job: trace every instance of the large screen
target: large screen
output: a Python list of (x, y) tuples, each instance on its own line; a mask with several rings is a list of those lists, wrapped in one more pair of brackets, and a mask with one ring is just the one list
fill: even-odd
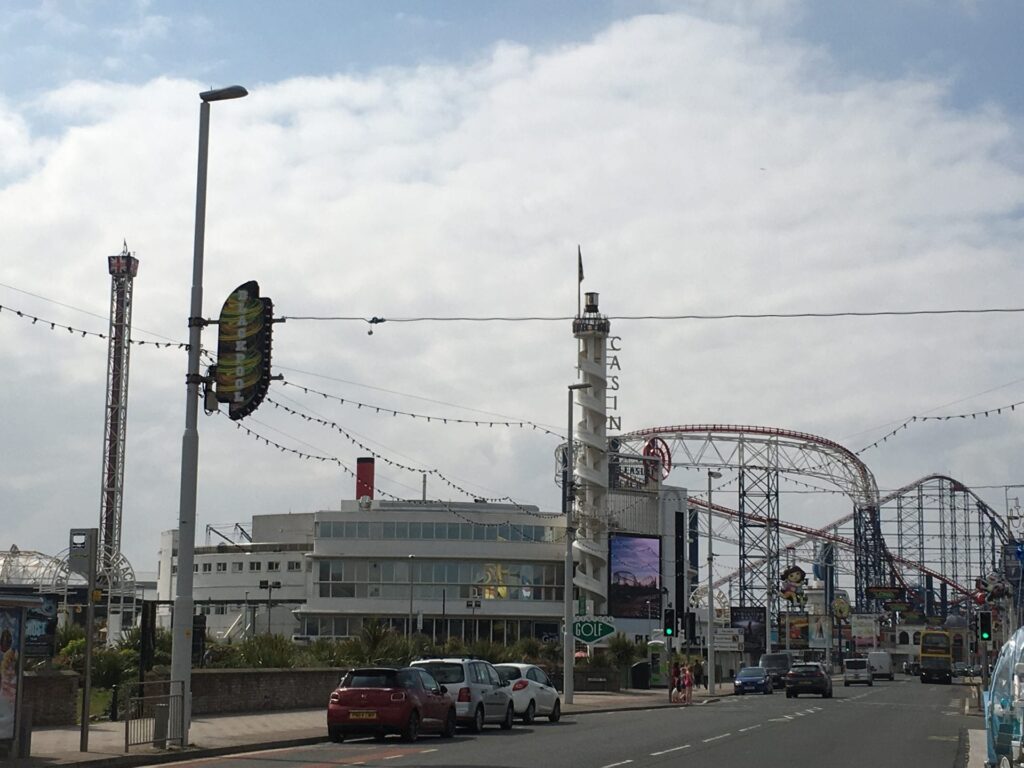
[(638, 618), (661, 622), (662, 615), (661, 590), (661, 541), (659, 537), (619, 534), (611, 534), (609, 538), (609, 615), (619, 618)]
[(765, 652), (766, 610), (764, 606), (731, 606), (730, 613), (731, 618), (730, 625), (732, 629), (743, 631), (744, 651), (749, 654), (758, 655)]

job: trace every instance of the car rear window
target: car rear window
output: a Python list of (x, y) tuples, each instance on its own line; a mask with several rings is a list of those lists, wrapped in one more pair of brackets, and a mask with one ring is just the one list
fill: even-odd
[(768, 668), (777, 669), (782, 668), (787, 669), (790, 667), (791, 657), (786, 654), (766, 654), (761, 657), (760, 662), (760, 667), (768, 669)]
[(517, 680), (522, 677), (522, 673), (520, 669), (516, 667), (496, 665), (495, 668), (502, 680)]
[(437, 682), (445, 685), (463, 682), (465, 678), (464, 674), (463, 665), (459, 663), (437, 662), (430, 662), (428, 663), (416, 664), (416, 666), (426, 669)]
[(802, 664), (804, 665), (796, 665), (792, 667), (792, 671), (798, 676), (805, 675), (813, 675), (819, 673), (820, 669), (817, 665)]
[(341, 682), (341, 688), (389, 688), (398, 687), (398, 670), (367, 670), (353, 670), (344, 676)]
[(863, 670), (867, 668), (867, 661), (864, 659), (853, 659), (851, 660), (846, 660), (845, 664), (847, 669), (856, 670)]

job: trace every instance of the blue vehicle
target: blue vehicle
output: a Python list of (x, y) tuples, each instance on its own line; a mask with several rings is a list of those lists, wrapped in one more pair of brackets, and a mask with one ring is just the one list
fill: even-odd
[(1021, 765), (1022, 756), (1021, 743), (1021, 721), (1024, 716), (1024, 628), (1021, 628), (1004, 644), (994, 665), (988, 690), (984, 694), (983, 701), (986, 726), (986, 737), (988, 758), (987, 765), (1000, 768)]
[(740, 695), (750, 692), (769, 694), (773, 693), (773, 685), (769, 671), (761, 667), (746, 667), (740, 669), (734, 680), (734, 694)]

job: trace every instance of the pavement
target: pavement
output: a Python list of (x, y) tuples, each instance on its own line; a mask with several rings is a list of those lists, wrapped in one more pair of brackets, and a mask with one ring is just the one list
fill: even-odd
[[(326, 740), (326, 706), (318, 709), (193, 717), (190, 730), (190, 747), (184, 750), (176, 748), (161, 750), (148, 746), (133, 746), (130, 752), (125, 752), (125, 724), (121, 722), (91, 723), (89, 731), (89, 752), (80, 752), (80, 726), (35, 728), (32, 733), (31, 756), (11, 762), (12, 768), (32, 768), (48, 766), (80, 766), (84, 768), (125, 768), (268, 749), (311, 744)], [(563, 714), (567, 716), (597, 712), (684, 706), (670, 703), (666, 689), (625, 689), (619, 692), (577, 692), (571, 705), (563, 704)], [(721, 695), (731, 695), (731, 684), (712, 697), (703, 689), (696, 689), (692, 706), (701, 706), (718, 701)]]

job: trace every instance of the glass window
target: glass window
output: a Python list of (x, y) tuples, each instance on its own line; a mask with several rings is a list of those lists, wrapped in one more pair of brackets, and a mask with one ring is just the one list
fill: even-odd
[(450, 540), (458, 540), (461, 538), (460, 527), (460, 523), (447, 523), (447, 531), (446, 538)]
[(231, 563), (232, 569), (231, 567), (232, 572), (239, 573), (243, 571), (243, 563), (236, 561)]
[(331, 597), (338, 598), (351, 598), (355, 596), (355, 592), (354, 585), (350, 583), (334, 583), (330, 585), (331, 587)]
[(294, 572), (301, 571), (301, 561), (288, 561), (287, 568), (289, 572)]
[(199, 571), (199, 566), (198, 564), (194, 564), (193, 567), (193, 571), (194, 573), (198, 573)]
[(330, 561), (322, 560), (318, 564), (318, 581), (330, 581)]
[(409, 539), (409, 522), (397, 522), (395, 525), (395, 539)]
[(369, 522), (357, 522), (357, 537), (363, 539), (368, 539), (370, 536), (370, 529)]
[(208, 573), (212, 572), (212, 563), (203, 563), (202, 566), (202, 572), (204, 573)]
[(353, 521), (347, 521), (343, 523), (343, 538), (350, 539), (354, 539), (358, 537), (358, 524)]
[(473, 536), (473, 525), (469, 523), (460, 523), (460, 538), (463, 540), (472, 540)]
[(382, 538), (386, 540), (392, 540), (396, 538), (396, 523), (384, 521), (382, 525)]
[(261, 571), (262, 564), (258, 561), (249, 561), (249, 572), (256, 572)]
[(446, 572), (444, 582), (451, 584), (458, 584), (458, 563), (447, 562), (445, 566)]
[(319, 586), (319, 596), (325, 598), (331, 596), (331, 587), (330, 583), (323, 582)]
[(422, 685), (425, 689), (433, 691), (438, 689), (439, 687), (438, 683), (431, 677), (429, 673), (422, 669), (418, 669)]
[(409, 563), (404, 560), (394, 561), (394, 582), (408, 583), (409, 579)]
[(447, 536), (447, 523), (434, 523), (434, 539), (444, 540)]
[(382, 522), (369, 522), (369, 538), (373, 540), (381, 540), (383, 536), (382, 531)]
[(503, 523), (497, 526), (497, 536), (498, 540), (503, 541), (510, 541), (510, 527), (511, 527), (509, 523)]
[(511, 526), (510, 532), (511, 536), (511, 541), (518, 542), (523, 540), (522, 528), (519, 526)]
[(369, 569), (367, 560), (357, 560), (355, 563), (355, 568), (354, 581), (366, 583), (368, 580), (368, 573)]
[(422, 539), (426, 540), (430, 540), (434, 538), (434, 523), (424, 522), (422, 525)]
[(420, 522), (409, 522), (409, 539), (422, 539), (422, 526)]
[(338, 559), (329, 561), (330, 565), (330, 579), (333, 581), (341, 581), (344, 577), (345, 564), (343, 560)]
[(443, 562), (434, 562), (432, 570), (433, 572), (431, 581), (436, 584), (442, 584), (446, 582), (445, 565)]
[(479, 524), (474, 526), (473, 535), (473, 539), (476, 541), (481, 541), (485, 540), (486, 535), (485, 526)]
[(216, 565), (216, 571), (220, 573), (227, 571), (227, 562), (218, 562)]
[(171, 569), (171, 571), (172, 575), (176, 574), (178, 570), (178, 566), (176, 564), (172, 564)]
[(267, 561), (267, 570), (272, 572), (276, 572), (280, 570), (280, 561)]
[(383, 561), (380, 565), (380, 580), (385, 583), (392, 583), (394, 580), (394, 561)]

